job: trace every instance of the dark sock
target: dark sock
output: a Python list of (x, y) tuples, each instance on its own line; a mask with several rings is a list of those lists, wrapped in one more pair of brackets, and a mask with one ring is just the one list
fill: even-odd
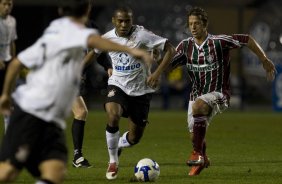
[(106, 129), (106, 131), (113, 134), (119, 131), (119, 127), (112, 127), (107, 124)]
[(74, 149), (74, 154), (78, 157), (82, 156), (82, 148), (84, 135), (84, 131), (85, 121), (81, 120), (74, 119), (73, 121), (72, 128), (72, 134)]
[(202, 153), (204, 157), (206, 154), (206, 141), (204, 139), (203, 144), (203, 146)]
[(193, 115), (194, 119), (193, 134), (193, 138), (192, 143), (193, 141), (193, 147), (195, 151), (200, 153), (203, 154), (203, 147), (205, 138), (206, 130), (206, 123), (207, 117), (203, 115)]
[(35, 182), (37, 183), (34, 184), (55, 184), (49, 180), (45, 179), (41, 179)]

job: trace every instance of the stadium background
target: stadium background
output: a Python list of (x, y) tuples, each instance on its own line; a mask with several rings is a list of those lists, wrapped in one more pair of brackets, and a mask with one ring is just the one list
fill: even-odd
[[(186, 12), (193, 6), (200, 6), (206, 9), (210, 18), (209, 32), (214, 34), (251, 33), (259, 42), (277, 66), (281, 66), (282, 56), (281, 51), (282, 45), (282, 12), (281, 14), (282, 4), (280, 0), (215, 0), (211, 1), (203, 0), (192, 0), (188, 1), (180, 0), (156, 0), (152, 1), (144, 0), (95, 0), (92, 12), (91, 17), (98, 25), (102, 34), (112, 28), (111, 22), (111, 18), (114, 7), (123, 4), (129, 5), (134, 10), (134, 23), (140, 24), (158, 34), (170, 39), (175, 46), (181, 40), (189, 35), (186, 26)], [(281, 101), (281, 89), (278, 89), (282, 82), (281, 76), (273, 83), (267, 83), (264, 76), (264, 72), (256, 57), (246, 50), (233, 50), (231, 63), (232, 71), (232, 108), (241, 110), (256, 109), (275, 109), (279, 111), (282, 109), (274, 103)], [(52, 19), (57, 17), (56, 0), (42, 0), (38, 1), (26, 0), (15, 0), (14, 7), (12, 14), (16, 17), (18, 23), (17, 28), (18, 31), (17, 50), (20, 51), (35, 41)], [(90, 109), (102, 109), (103, 96), (105, 95), (105, 91), (107, 76), (101, 67), (93, 63), (88, 73), (89, 77), (87, 83), (88, 92), (86, 98)], [(163, 97), (165, 86), (169, 84), (163, 76), (162, 88), (156, 93), (152, 103), (152, 108), (163, 109), (179, 109), (188, 105), (183, 102), (186, 98), (182, 94), (183, 91), (175, 90)], [(189, 88), (189, 83), (181, 83), (182, 87), (185, 86)], [(170, 98), (170, 105), (164, 103), (168, 98)], [(180, 76), (187, 82), (185, 73)]]

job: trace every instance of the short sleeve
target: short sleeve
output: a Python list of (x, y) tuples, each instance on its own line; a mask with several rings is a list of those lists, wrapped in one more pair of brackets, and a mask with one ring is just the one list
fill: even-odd
[(157, 35), (152, 32), (149, 31), (145, 29), (141, 30), (140, 29), (140, 33), (138, 35), (139, 38), (136, 39), (140, 40), (149, 48), (155, 48), (160, 50), (164, 50), (165, 44), (167, 40), (167, 39)]
[(44, 43), (43, 45), (40, 39), (31, 46), (19, 53), (18, 56), (17, 56), (21, 63), (27, 67), (28, 68), (33, 68), (37, 66), (39, 66), (43, 63), (44, 47)]

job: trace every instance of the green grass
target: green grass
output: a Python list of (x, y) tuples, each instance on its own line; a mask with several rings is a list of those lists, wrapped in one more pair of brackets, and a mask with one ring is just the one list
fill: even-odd
[[(189, 169), (184, 163), (191, 151), (191, 145), (187, 128), (185, 111), (152, 111), (149, 118), (150, 124), (148, 125), (143, 138), (139, 144), (131, 148), (124, 150), (120, 159), (119, 175), (117, 180), (113, 181), (107, 181), (105, 177), (105, 173), (107, 166), (108, 156), (105, 139), (105, 132), (106, 116), (104, 112), (100, 111), (94, 111), (89, 114), (88, 121), (86, 128), (84, 144), (84, 155), (92, 163), (94, 167), (89, 169), (76, 169), (71, 166), (72, 150), (71, 134), (70, 129), (71, 125), (69, 120), (67, 132), (68, 142), (70, 153), (68, 172), (65, 184), (77, 184), (130, 183), (130, 179), (133, 175), (134, 166), (141, 158), (148, 157), (154, 159), (159, 163), (161, 172), (160, 177), (155, 183), (168, 184), (264, 184), (277, 184), (282, 183), (282, 114), (269, 112), (232, 112), (228, 111), (215, 117), (210, 126), (207, 133), (208, 154), (211, 160), (211, 167), (205, 170), (198, 176), (190, 178), (187, 174)], [(25, 171), (20, 176), (16, 183), (33, 183), (34, 179)], [(122, 119), (120, 128), (122, 133), (126, 130), (127, 124), (126, 119)]]

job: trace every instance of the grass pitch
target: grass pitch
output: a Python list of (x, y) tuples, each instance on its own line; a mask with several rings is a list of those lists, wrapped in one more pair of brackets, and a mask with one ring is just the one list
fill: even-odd
[[(141, 159), (146, 157), (154, 159), (159, 163), (161, 172), (160, 177), (155, 183), (166, 184), (276, 184), (282, 184), (282, 114), (270, 112), (235, 112), (227, 111), (215, 117), (208, 129), (207, 136), (207, 152), (211, 160), (211, 166), (203, 171), (199, 176), (189, 177), (188, 174), (189, 167), (184, 164), (192, 149), (186, 122), (186, 111), (151, 111), (149, 118), (150, 122), (146, 129), (144, 136), (140, 143), (131, 148), (124, 149), (120, 158), (119, 174), (117, 179), (113, 181), (107, 181), (105, 175), (108, 159), (105, 137), (106, 114), (102, 111), (91, 111), (88, 117), (88, 121), (85, 128), (84, 149), (84, 155), (94, 166), (89, 169), (76, 169), (71, 166), (72, 152), (71, 129), (71, 118), (68, 122), (68, 128), (66, 132), (70, 154), (67, 177), (65, 181), (66, 184), (76, 184), (133, 183), (129, 180), (133, 177), (134, 165)], [(34, 179), (24, 170), (15, 183), (34, 183)], [(120, 129), (122, 134), (127, 128), (126, 119), (122, 119)]]

